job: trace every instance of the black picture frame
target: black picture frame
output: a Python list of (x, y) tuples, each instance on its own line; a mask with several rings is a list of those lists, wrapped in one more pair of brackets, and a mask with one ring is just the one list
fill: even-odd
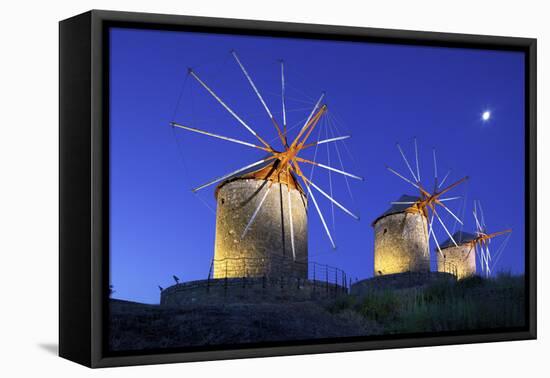
[[(535, 339), (537, 327), (536, 306), (536, 39), (335, 26), (152, 14), (94, 10), (59, 22), (59, 101), (60, 153), (59, 296), (59, 356), (90, 367), (101, 367), (288, 355), (472, 343)], [(143, 354), (116, 354), (107, 352), (105, 332), (108, 310), (105, 302), (108, 297), (109, 247), (109, 108), (108, 29), (111, 25), (148, 29), (202, 31), (221, 33), (331, 40), (342, 40), (521, 51), (525, 53), (526, 189), (526, 220), (525, 270), (526, 284), (526, 326), (520, 329), (452, 333), (443, 335), (408, 335), (317, 341), (302, 343), (269, 344), (211, 350), (206, 349), (181, 352), (171, 350), (149, 351)]]

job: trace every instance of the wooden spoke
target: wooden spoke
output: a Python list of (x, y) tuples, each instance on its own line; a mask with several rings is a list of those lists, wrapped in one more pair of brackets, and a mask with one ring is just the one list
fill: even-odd
[(287, 137), (287, 127), (286, 112), (285, 91), (285, 83), (284, 66), (284, 62), (285, 61), (281, 60), (281, 88), (282, 106), (283, 126), (283, 130), (284, 142), (285, 146), (288, 146)]
[(421, 179), (420, 176), (419, 162), (418, 153), (417, 139), (415, 138), (414, 137), (414, 142), (416, 161), (416, 168), (417, 172), (416, 177), (418, 182), (420, 182)]
[(450, 170), (448, 170), (448, 171), (441, 181), (438, 185), (438, 186), (437, 190), (438, 189), (442, 186), (443, 186), (446, 180), (452, 171)]
[[(318, 123), (327, 108), (325, 104), (315, 115), (311, 120), (309, 125), (307, 129), (307, 132), (301, 141), (294, 145), (297, 150), (301, 150), (309, 137)], [(298, 141), (297, 137), (294, 143)]]
[(442, 207), (450, 214), (451, 214), (456, 221), (462, 225), (463, 225), (463, 222), (449, 209), (446, 205), (441, 202), (437, 200), (436, 199), (436, 203)]
[(477, 215), (477, 210), (476, 203), (474, 200), (474, 206), (473, 215), (476, 223), (478, 234), (480, 234), (484, 231), (479, 222)]
[(175, 122), (169, 123), (174, 127), (183, 129), (197, 133), (220, 139), (247, 146), (266, 151), (271, 151), (266, 148), (247, 142), (213, 133), (198, 129), (182, 125)]
[(413, 178), (416, 182), (419, 182), (419, 180), (416, 176), (411, 167), (408, 160), (405, 155), (399, 143), (396, 144), (396, 145), (403, 159)]
[(215, 98), (220, 105), (227, 111), (243, 126), (263, 144), (267, 148), (271, 151), (274, 149), (265, 141), (241, 118), (207, 85), (204, 81), (203, 82), (193, 70), (189, 69), (190, 75), (196, 79), (199, 83), (211, 96)]
[(249, 169), (257, 166), (261, 164), (269, 161), (274, 159), (276, 157), (268, 157), (270, 158), (263, 159), (255, 162), (239, 169), (221, 177), (215, 179), (192, 190), (194, 192), (196, 192), (200, 190), (216, 183), (224, 180), (230, 177), (243, 172)]
[(512, 229), (508, 229), (506, 230), (489, 234), (486, 236), (488, 239), (493, 238), (497, 236), (509, 233), (513, 232), (512, 231)]
[(306, 182), (306, 187), (309, 194), (310, 195), (318, 214), (323, 225), (326, 233), (329, 239), (333, 249), (336, 249), (336, 247), (323, 215), (311, 190), (310, 191), (310, 187)]
[(467, 176), (463, 178), (450, 185), (441, 191), (436, 194), (435, 195), (436, 198), (439, 197), (447, 192), (451, 190), (462, 183), (469, 179), (469, 177)]
[(343, 136), (320, 140), (316, 142), (305, 145), (300, 149), (303, 150), (307, 148), (323, 144), (333, 142), (348, 139), (352, 136), (347, 135), (345, 136)]
[(432, 150), (433, 155), (434, 173), (434, 191), (437, 191), (438, 187), (438, 174), (437, 165), (436, 152), (435, 148), (433, 149)]
[(433, 214), (434, 214), (439, 222), (442, 226), (452, 242), (456, 246), (458, 246), (457, 242), (455, 240), (445, 225), (443, 221), (435, 209), (435, 205), (432, 209)]
[(357, 220), (359, 220), (358, 216), (354, 214), (333, 198), (328, 194), (316, 185), (316, 184), (305, 177), (302, 178), (318, 191), (325, 197), (331, 201), (332, 203), (338, 207), (347, 214), (351, 216), (353, 218)]
[(298, 157), (295, 157), (295, 161), (296, 160), (300, 162), (311, 164), (340, 174), (363, 181), (364, 180), (362, 177), (346, 172), (342, 170), (338, 169), (319, 163), (306, 159)]
[(417, 184), (408, 179), (390, 167), (387, 166), (386, 168), (392, 173), (410, 184), (416, 188), (420, 190), (420, 186)]
[(232, 51), (232, 54), (252, 88), (258, 98), (266, 111), (270, 119), (274, 125), (280, 138), (284, 146), (285, 144), (285, 139), (281, 130), (273, 115), (270, 110), (255, 84), (248, 72), (244, 66), (241, 62), (235, 51)]
[(320, 97), (305, 122), (304, 125), (291, 145), (291, 147), (295, 147), (301, 137), (305, 131), (309, 126), (312, 119), (316, 111), (325, 95), (325, 93), (322, 93)]
[(301, 170), (299, 166), (296, 162), (293, 162), (295, 171), (305, 184), (307, 191), (313, 202), (323, 226), (332, 246), (333, 249), (336, 249), (336, 246), (334, 242), (331, 234), (329, 230), (324, 217), (320, 209), (313, 193), (310, 188), (310, 186)]
[(463, 197), (461, 196), (454, 196), (456, 197), (440, 198), (437, 200), (440, 202), (444, 202), (460, 199)]
[(431, 235), (437, 247), (438, 253), (442, 256), (440, 257), (444, 257), (441, 250), (440, 245), (434, 232), (433, 229), (434, 214), (432, 214), (432, 215), (429, 226), (429, 236)]

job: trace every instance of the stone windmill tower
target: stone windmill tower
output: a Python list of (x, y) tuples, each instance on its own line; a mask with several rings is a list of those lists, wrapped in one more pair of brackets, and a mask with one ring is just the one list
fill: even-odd
[(431, 194), (421, 182), (417, 143), (415, 138), (414, 143), (416, 162), (416, 172), (411, 166), (399, 143), (397, 147), (413, 179), (408, 178), (389, 167), (386, 168), (394, 174), (411, 185), (419, 191), (419, 196), (403, 195), (399, 200), (391, 203), (392, 207), (375, 220), (373, 224), (375, 231), (374, 274), (379, 275), (407, 272), (425, 272), (430, 270), (430, 253), (429, 242), (431, 237), (440, 249), (433, 227), (434, 219), (438, 221), (455, 245), (457, 245), (436, 209), (443, 209), (454, 217), (458, 222), (463, 223), (444, 203), (460, 197), (451, 197), (443, 198), (443, 195), (465, 181), (466, 177), (444, 188), (443, 187), (449, 173), (439, 183), (437, 173), (437, 165), (435, 149), (433, 150), (434, 172), (434, 188)]
[(239, 125), (245, 128), (255, 139), (254, 143), (216, 134), (171, 121), (173, 127), (253, 148), (262, 152), (263, 158), (193, 189), (195, 192), (218, 183), (215, 193), (217, 204), (215, 252), (213, 270), (214, 278), (284, 276), (307, 278), (308, 254), (307, 244), (308, 234), (307, 217), (310, 200), (316, 210), (332, 247), (336, 248), (335, 244), (312, 188), (329, 200), (332, 204), (354, 218), (359, 218), (332, 197), (332, 186), (329, 194), (313, 182), (311, 174), (308, 178), (303, 172), (303, 165), (322, 168), (330, 172), (360, 180), (364, 179), (343, 170), (320, 163), (302, 157), (303, 151), (323, 144), (332, 143), (349, 138), (349, 136), (335, 136), (321, 140), (311, 141), (310, 136), (320, 121), (327, 113), (327, 104), (322, 104), (325, 94), (321, 94), (296, 136), (291, 140), (288, 134), (286, 111), (284, 64), (281, 60), (282, 127), (278, 122), (236, 53), (232, 51), (232, 55), (265, 111), (274, 127), (281, 147), (275, 148), (263, 138), (193, 71), (189, 69), (189, 75), (235, 119)]
[[(374, 221), (373, 225), (375, 233), (374, 264), (374, 276), (413, 271), (417, 272), (431, 270), (428, 250), (428, 228), (427, 219), (422, 213), (408, 211), (410, 205), (396, 203)], [(408, 195), (402, 195), (397, 202), (408, 202), (415, 203), (420, 198)]]
[[(271, 163), (262, 168), (227, 179), (218, 186), (215, 193), (217, 205), (216, 220), (216, 232), (214, 262), (214, 278), (237, 277), (288, 276), (307, 278), (308, 249), (307, 244), (307, 199), (303, 190), (294, 176), (283, 173), (274, 176), (275, 164)], [(249, 221), (256, 215), (253, 223)]]
[(489, 248), (490, 241), (497, 236), (511, 233), (511, 229), (506, 230), (493, 233), (488, 233), (483, 212), (480, 201), (474, 201), (474, 205), (473, 214), (476, 225), (476, 229), (475, 234), (459, 231), (452, 236), (458, 245), (453, 244), (451, 240), (448, 240), (440, 246), (440, 253), (438, 256), (438, 271), (450, 272), (455, 274), (459, 280), (476, 274), (478, 257), (481, 271), (486, 277), (490, 276), (494, 266), (500, 257), (508, 241), (508, 236), (500, 246), (493, 257)]
[(473, 243), (476, 239), (476, 235), (466, 232), (458, 231), (453, 234), (453, 238), (459, 246), (455, 246), (450, 239), (446, 240), (440, 247), (441, 253), (437, 255), (437, 271), (449, 273), (456, 275), (457, 279), (467, 278), (476, 274), (476, 254), (473, 250)]

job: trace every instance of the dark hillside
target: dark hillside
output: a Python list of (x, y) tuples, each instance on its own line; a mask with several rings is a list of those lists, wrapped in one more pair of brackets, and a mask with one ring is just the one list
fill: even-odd
[(335, 300), (314, 302), (250, 303), (233, 303), (191, 304), (174, 307), (164, 307), (117, 300), (111, 300), (111, 327), (110, 344), (113, 351), (177, 347), (256, 343), (261, 342), (390, 334), (517, 327), (524, 325), (524, 276), (502, 275), (490, 280), (475, 277), (459, 281), (442, 280), (420, 286), (398, 289), (387, 288), (364, 291), (357, 295), (341, 296)]
[(179, 308), (165, 308), (157, 306), (129, 304), (123, 301), (111, 300), (111, 331), (110, 343), (113, 350), (123, 350), (246, 343), (255, 343), (265, 341), (298, 340), (344, 336), (353, 336), (369, 334), (382, 331), (375, 324), (352, 311), (342, 311), (334, 315), (317, 303), (307, 302), (276, 304), (271, 303), (239, 304), (186, 305)]

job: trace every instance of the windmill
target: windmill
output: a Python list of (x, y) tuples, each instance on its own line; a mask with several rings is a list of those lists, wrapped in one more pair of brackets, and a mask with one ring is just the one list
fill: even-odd
[[(482, 207), (481, 202), (478, 200), (474, 202), (473, 214), (476, 226), (476, 237), (470, 242), (471, 248), (475, 250), (476, 255), (479, 257), (482, 271), (487, 278), (491, 275), (493, 268), (499, 260), (506, 245), (509, 239), (510, 234), (512, 230), (508, 229), (501, 231), (490, 233), (488, 232)], [(491, 239), (504, 234), (509, 234), (507, 238), (502, 243), (493, 257), (490, 251), (489, 246)]]
[[(215, 193), (218, 201), (215, 259), (219, 260), (237, 256), (258, 259), (266, 259), (265, 253), (258, 250), (277, 249), (265, 243), (274, 243), (270, 236), (281, 231), (274, 231), (275, 227), (268, 227), (267, 223), (278, 223), (283, 230), (281, 238), (283, 251), (289, 243), (293, 260), (298, 260), (298, 255), (307, 258), (307, 225), (305, 220), (300, 220), (300, 246), (297, 245), (296, 218), (307, 217), (307, 205), (311, 199), (331, 246), (335, 249), (336, 245), (316, 197), (312, 191), (316, 191), (345, 213), (355, 219), (360, 218), (323, 189), (304, 173), (305, 166), (318, 167), (333, 173), (357, 180), (364, 180), (359, 176), (344, 170), (303, 157), (303, 152), (313, 147), (349, 139), (348, 135), (313, 140), (312, 133), (323, 117), (327, 114), (328, 108), (324, 100), (326, 94), (322, 92), (296, 135), (291, 137), (287, 117), (285, 93), (285, 62), (280, 61), (282, 121), (276, 118), (235, 50), (231, 54), (260, 103), (276, 132), (279, 146), (274, 146), (263, 137), (231, 107), (192, 68), (187, 72), (224, 110), (230, 114), (237, 124), (254, 137), (252, 142), (218, 134), (175, 122), (171, 122), (172, 127), (255, 149), (262, 153), (263, 157), (229, 173), (218, 177), (193, 189), (193, 193), (219, 183)], [(250, 272), (255, 267), (246, 266), (238, 267), (239, 263), (225, 261), (225, 266), (214, 266), (215, 277), (241, 276)], [(258, 224), (258, 217), (263, 213), (264, 218), (270, 213), (279, 212), (281, 220), (277, 220), (275, 216), (263, 224)], [(233, 206), (237, 201), (255, 204), (253, 208), (246, 209), (242, 206)], [(264, 235), (249, 235), (255, 226), (262, 231)], [(229, 185), (237, 180), (242, 180), (241, 184)], [(288, 228), (290, 242), (286, 244)], [(254, 274), (266, 274), (261, 269)], [(247, 218), (245, 222), (240, 222), (243, 217)], [(275, 201), (281, 209), (276, 209)], [(249, 198), (241, 198), (244, 194)], [(300, 206), (301, 198), (305, 198)]]
[(433, 190), (429, 191), (428, 186), (422, 183), (417, 142), (414, 138), (415, 168), (411, 165), (399, 143), (396, 146), (411, 176), (409, 178), (388, 166), (389, 171), (418, 190), (418, 195), (412, 196), (403, 196), (397, 201), (391, 202), (392, 207), (374, 222), (375, 232), (375, 275), (401, 272), (406, 271), (424, 271), (429, 270), (429, 240), (433, 239), (437, 247), (438, 253), (442, 254), (441, 249), (434, 228), (434, 219), (438, 222), (455, 245), (457, 244), (444, 222), (438, 210), (442, 209), (449, 214), (459, 223), (463, 223), (445, 203), (461, 197), (443, 197), (449, 192), (469, 178), (465, 177), (447, 186), (444, 186), (450, 174), (450, 170), (439, 182), (437, 165), (436, 150), (432, 151), (434, 170), (434, 179)]
[(493, 233), (488, 233), (480, 200), (474, 200), (473, 213), (476, 226), (475, 233), (471, 233), (460, 230), (454, 233), (453, 236), (458, 246), (453, 245), (450, 239), (444, 242), (441, 246), (443, 253), (441, 258), (438, 258), (438, 270), (447, 272), (449, 268), (449, 264), (456, 268), (456, 272), (459, 279), (475, 275), (477, 271), (477, 260), (480, 264), (481, 271), (487, 278), (491, 275), (493, 268), (498, 261), (508, 241), (509, 235), (502, 243), (493, 257), (489, 249), (490, 242), (494, 237), (510, 233), (511, 229)]
[(459, 246), (455, 246), (452, 241), (448, 239), (440, 245), (442, 253), (437, 255), (437, 269), (439, 272), (450, 273), (456, 276), (458, 280), (473, 276), (476, 274), (476, 254), (472, 252), (473, 245), (472, 242), (476, 239), (476, 235), (472, 233), (460, 230), (453, 233), (453, 238)]
[(419, 199), (415, 201), (397, 203), (395, 202), (391, 204), (402, 204), (411, 205), (405, 210), (410, 213), (420, 213), (424, 215), (426, 219), (429, 219), (428, 234), (428, 240), (431, 235), (440, 254), (442, 252), (433, 228), (434, 218), (438, 221), (455, 246), (458, 245), (449, 231), (437, 210), (438, 206), (443, 209), (453, 217), (459, 223), (463, 226), (463, 222), (452, 211), (444, 202), (455, 200), (461, 198), (460, 196), (450, 197), (441, 197), (468, 179), (468, 175), (450, 185), (443, 187), (451, 171), (448, 172), (439, 183), (438, 178), (438, 173), (436, 153), (435, 147), (432, 152), (434, 167), (434, 186), (431, 194), (426, 188), (428, 187), (421, 183), (420, 168), (418, 156), (418, 145), (415, 137), (414, 142), (416, 169), (416, 175), (411, 167), (400, 145), (396, 145), (413, 178), (414, 182), (399, 173), (390, 167), (387, 167), (388, 170), (413, 186), (419, 191)]

